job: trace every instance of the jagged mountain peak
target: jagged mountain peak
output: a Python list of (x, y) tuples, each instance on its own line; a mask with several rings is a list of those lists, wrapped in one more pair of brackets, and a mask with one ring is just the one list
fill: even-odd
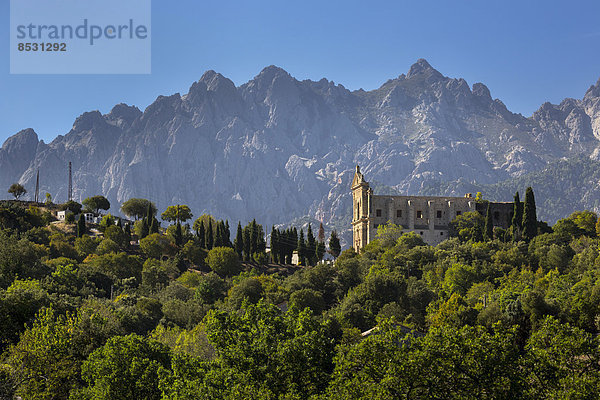
[(106, 122), (102, 115), (98, 110), (91, 111), (85, 112), (78, 117), (76, 119), (73, 125), (72, 131), (80, 131), (89, 130), (96, 126), (100, 125), (104, 125)]
[(417, 60), (417, 62), (412, 65), (409, 70), (406, 76), (406, 79), (410, 79), (422, 75), (434, 76), (435, 77), (442, 78), (443, 76), (440, 72), (433, 68), (425, 59), (422, 58)]
[(20, 131), (6, 139), (2, 146), (2, 150), (6, 150), (7, 151), (12, 148), (19, 147), (25, 145), (35, 143), (37, 146), (38, 140), (38, 134), (31, 128), (27, 128)]
[(487, 99), (491, 101), (492, 99), (490, 91), (486, 85), (482, 83), (476, 82), (478, 83), (474, 83), (472, 87), (472, 94), (481, 98)]
[(595, 85), (591, 85), (588, 90), (587, 90), (585, 95), (584, 98), (600, 97), (600, 78), (599, 78)]

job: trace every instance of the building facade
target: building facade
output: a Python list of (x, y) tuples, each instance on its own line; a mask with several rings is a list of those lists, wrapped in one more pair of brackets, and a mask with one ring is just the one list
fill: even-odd
[(477, 211), (485, 216), (488, 204), (490, 204), (494, 226), (498, 226), (506, 229), (510, 226), (513, 210), (513, 203), (489, 202), (479, 202), (469, 194), (464, 197), (399, 196), (381, 195), (375, 195), (357, 165), (351, 188), (353, 199), (353, 216), (352, 220), (353, 238), (353, 248), (358, 251), (375, 238), (378, 226), (390, 222), (402, 226), (405, 232), (414, 232), (420, 235), (427, 244), (436, 245), (448, 238), (449, 225), (457, 216), (470, 211)]

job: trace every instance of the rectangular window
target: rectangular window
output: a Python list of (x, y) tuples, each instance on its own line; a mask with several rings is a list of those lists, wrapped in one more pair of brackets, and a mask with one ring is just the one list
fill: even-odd
[(398, 217), (396, 218), (402, 218), (402, 210), (397, 210), (396, 216)]
[(456, 211), (456, 216), (459, 216), (463, 213), (461, 211)]
[(422, 211), (418, 210), (416, 213), (416, 218), (422, 218)]
[(440, 236), (443, 236), (444, 234), (444, 232), (440, 232)]
[(376, 209), (376, 215), (377, 217), (381, 217), (382, 215), (382, 210), (380, 209)]
[(439, 209), (436, 213), (437, 218), (442, 218), (442, 211), (440, 210)]

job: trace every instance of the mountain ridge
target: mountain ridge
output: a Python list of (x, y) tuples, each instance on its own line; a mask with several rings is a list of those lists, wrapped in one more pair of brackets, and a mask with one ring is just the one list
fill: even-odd
[(452, 187), (452, 182), (466, 181), (478, 185), (493, 185), (537, 171), (562, 158), (586, 157), (600, 162), (600, 80), (589, 88), (581, 99), (566, 99), (557, 105), (545, 103), (529, 117), (513, 113), (480, 82), (469, 85), (464, 79), (445, 77), (424, 59), (419, 59), (408, 71), (370, 91), (348, 89), (327, 79), (299, 81), (281, 68), (272, 65), (264, 68), (254, 78), (239, 86), (216, 71), (207, 71), (183, 94), (161, 95), (143, 111), (134, 106), (117, 103), (107, 115), (93, 110), (77, 117), (71, 130), (46, 144), (30, 129), (21, 131), (7, 139), (0, 150), (0, 188), (18, 180), (33, 192), (35, 173), (40, 168), (41, 192), (49, 191), (58, 202), (66, 199), (67, 163), (72, 160), (74, 169), (74, 196), (76, 201), (103, 192), (115, 206), (133, 196), (150, 198), (161, 208), (177, 203), (188, 203), (197, 216), (207, 211), (221, 218), (244, 221), (254, 218), (268, 224), (283, 223), (306, 215), (333, 226), (349, 219), (349, 186), (354, 166), (359, 163), (367, 178), (394, 187), (399, 193), (416, 194), (438, 181)]

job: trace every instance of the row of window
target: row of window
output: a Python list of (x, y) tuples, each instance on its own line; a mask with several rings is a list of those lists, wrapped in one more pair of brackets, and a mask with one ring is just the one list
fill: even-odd
[[(423, 218), (423, 214), (421, 210), (417, 210), (416, 213), (416, 218)], [(397, 210), (396, 215), (397, 218), (402, 218), (403, 213), (401, 212), (404, 210)], [(382, 209), (376, 209), (376, 217), (381, 217), (382, 215)], [(436, 218), (442, 218), (442, 211), (437, 209), (436, 214)], [(456, 211), (456, 216), (457, 216), (461, 215), (462, 211)]]

